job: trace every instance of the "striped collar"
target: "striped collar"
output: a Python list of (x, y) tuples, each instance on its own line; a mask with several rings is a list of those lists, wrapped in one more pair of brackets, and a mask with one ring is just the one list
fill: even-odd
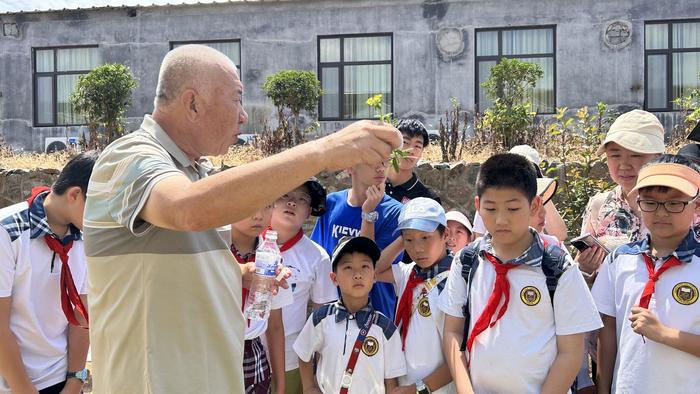
[[(541, 239), (538, 234), (533, 228), (529, 228), (530, 233), (533, 235), (533, 240), (530, 246), (521, 255), (514, 259), (507, 261), (502, 261), (502, 263), (513, 264), (522, 264), (534, 267), (538, 267), (542, 265), (542, 260), (545, 248)], [(480, 255), (483, 257), (483, 253), (486, 252), (494, 256), (498, 257), (493, 250), (492, 241), (492, 237), (490, 233), (486, 233), (480, 241), (479, 250)]]
[[(44, 208), (44, 201), (49, 192), (47, 191), (36, 196), (32, 204), (28, 209), (28, 213), (30, 229), (30, 238), (35, 239), (46, 235), (50, 235), (58, 239), (58, 237), (51, 229), (48, 223), (45, 209)], [(70, 241), (82, 239), (82, 234), (80, 230), (72, 224), (69, 224), (69, 233), (60, 241), (65, 245)]]
[(337, 323), (341, 322), (346, 319), (351, 320), (355, 320), (359, 328), (362, 328), (366, 322), (368, 318), (372, 318), (374, 315), (374, 309), (369, 301), (365, 306), (354, 314), (349, 312), (342, 303), (342, 299), (335, 302), (335, 322)]
[(438, 262), (432, 266), (428, 268), (422, 268), (415, 264), (414, 263), (413, 269), (416, 273), (417, 277), (426, 280), (431, 279), (437, 276), (441, 273), (450, 269), (454, 256), (451, 250), (448, 249), (445, 257)]
[[(689, 230), (687, 236), (683, 239), (674, 252), (664, 258), (664, 260), (670, 256), (674, 256), (683, 263), (690, 263), (696, 254), (696, 251), (700, 252), (700, 243), (692, 230)], [(628, 244), (623, 245), (616, 250), (616, 253), (631, 255), (635, 255), (646, 254), (653, 257), (651, 253), (651, 235), (647, 234), (642, 240)]]

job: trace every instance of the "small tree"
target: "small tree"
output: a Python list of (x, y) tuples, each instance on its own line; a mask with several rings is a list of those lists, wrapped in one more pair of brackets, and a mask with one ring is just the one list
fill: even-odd
[[(262, 87), (268, 98), (270, 98), (277, 109), (279, 123), (277, 133), (281, 135), (289, 148), (304, 141), (302, 130), (299, 125), (299, 120), (302, 109), (314, 115), (316, 108), (322, 94), (321, 84), (313, 72), (297, 70), (284, 70), (268, 76)], [(292, 118), (291, 128), (285, 110), (288, 110)]]
[(492, 107), (486, 110), (484, 114), (484, 126), (491, 128), (502, 140), (505, 149), (509, 149), (513, 146), (524, 141), (517, 140), (517, 134), (532, 124), (535, 112), (531, 111), (532, 92), (536, 83), (543, 75), (543, 70), (539, 65), (525, 62), (515, 59), (502, 58), (498, 64), (491, 68), (491, 75), (482, 85), (486, 90), (486, 95), (493, 103)]
[[(131, 91), (139, 85), (133, 77), (129, 68), (121, 64), (106, 64), (96, 68), (86, 75), (79, 77), (78, 82), (70, 97), (71, 104), (76, 112), (84, 116), (88, 124), (89, 134), (88, 149), (95, 149), (104, 147), (123, 134), (125, 127), (125, 119), (124, 115), (127, 109), (132, 103)], [(103, 133), (97, 133), (101, 129)]]
[[(667, 145), (673, 149), (678, 149), (688, 142), (686, 138), (693, 129), (700, 121), (700, 89), (692, 89), (684, 96), (679, 97), (673, 100), (674, 105), (679, 111), (679, 116), (678, 123), (674, 126)], [(700, 72), (698, 75), (698, 81), (700, 84)]]

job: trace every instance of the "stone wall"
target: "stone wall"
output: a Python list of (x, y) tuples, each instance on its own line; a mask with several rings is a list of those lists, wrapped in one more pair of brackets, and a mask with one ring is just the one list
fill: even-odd
[(49, 185), (53, 183), (58, 177), (59, 171), (55, 169), (36, 169), (32, 170), (4, 169), (0, 169), (0, 208), (2, 208), (24, 200), (29, 197), (32, 188), (36, 186)]
[[(446, 210), (456, 209), (466, 213), (472, 218), (474, 211), (475, 182), (481, 163), (471, 163), (459, 162), (451, 165), (442, 163), (434, 164), (424, 162), (416, 168), (417, 175), (425, 184), (436, 190), (439, 195)], [(25, 199), (29, 196), (32, 187), (40, 185), (49, 185), (56, 180), (59, 171), (54, 169), (37, 169), (33, 170), (0, 170), (0, 208), (16, 203)], [(329, 193), (350, 187), (351, 182), (349, 174), (344, 171), (329, 173), (325, 172), (317, 176)], [(594, 177), (608, 177), (606, 166), (602, 165), (594, 170)], [(565, 187), (565, 179), (561, 180), (559, 190)]]

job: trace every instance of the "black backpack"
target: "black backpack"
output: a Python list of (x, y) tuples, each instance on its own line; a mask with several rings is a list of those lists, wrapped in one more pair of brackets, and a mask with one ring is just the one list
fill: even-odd
[[(541, 239), (544, 244), (544, 252), (541, 265), (542, 270), (546, 278), (546, 283), (553, 308), (554, 298), (554, 294), (560, 277), (571, 265), (564, 250), (555, 245), (549, 245), (542, 237)], [(465, 352), (467, 342), (470, 323), (469, 298), (472, 280), (479, 263), (478, 255), (480, 242), (480, 239), (471, 243), (460, 252), (460, 261), (462, 265), (461, 274), (467, 285), (467, 297), (463, 309), (465, 320), (464, 332), (460, 350)]]

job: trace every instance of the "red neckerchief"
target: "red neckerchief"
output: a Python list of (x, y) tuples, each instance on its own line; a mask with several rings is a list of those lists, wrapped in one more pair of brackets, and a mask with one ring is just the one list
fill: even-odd
[(648, 272), (648, 280), (644, 288), (639, 302), (639, 306), (648, 309), (651, 297), (655, 290), (655, 284), (663, 273), (670, 268), (682, 264), (680, 260), (675, 256), (669, 257), (656, 272), (654, 271), (655, 265), (651, 257), (647, 253), (642, 253), (643, 258)]
[(412, 310), (413, 300), (413, 290), (425, 280), (417, 275), (417, 270), (412, 269), (408, 281), (400, 299), (395, 318), (395, 324), (400, 330), (400, 334), (402, 342), (402, 349), (405, 350), (405, 343)]
[[(76, 309), (89, 325), (89, 319), (88, 312), (83, 303), (75, 286), (68, 262), (68, 254), (73, 245), (73, 240), (70, 240), (67, 244), (63, 245), (60, 240), (49, 234), (45, 234), (44, 239), (49, 249), (59, 256), (62, 264), (60, 279), (60, 287), (61, 306), (65, 316), (70, 324), (87, 329), (89, 326), (81, 326), (75, 316), (74, 310)], [(27, 200), (30, 210), (36, 197), (40, 194), (50, 190), (50, 188), (45, 186), (40, 186), (32, 188), (32, 194)]]
[[(497, 276), (494, 284), (494, 288), (489, 298), (486, 306), (476, 322), (468, 339), (467, 344), (467, 349), (470, 354), (471, 361), (471, 348), (476, 337), (481, 333), (487, 329), (494, 326), (499, 319), (503, 316), (507, 309), (509, 301), (509, 290), (510, 286), (506, 275), (509, 270), (519, 267), (521, 264), (506, 264), (502, 263), (494, 256), (484, 251), (485, 258), (494, 266)], [(503, 305), (499, 311), (495, 320), (491, 322), (502, 297), (505, 298)]]
[[(294, 246), (295, 244), (299, 242), (304, 235), (304, 232), (300, 229), (295, 235), (280, 246), (280, 252), (284, 252), (288, 250)], [(271, 230), (271, 227), (269, 227), (263, 231), (262, 236), (264, 240), (268, 231)]]

